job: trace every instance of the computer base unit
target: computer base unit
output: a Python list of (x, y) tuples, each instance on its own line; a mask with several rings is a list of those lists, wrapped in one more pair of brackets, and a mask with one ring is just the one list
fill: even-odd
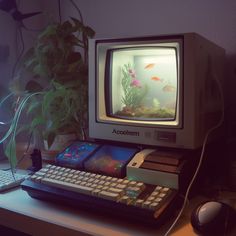
[[(189, 183), (192, 176), (194, 172), (194, 168), (196, 167), (196, 152), (183, 150), (169, 149), (144, 149), (135, 155), (133, 159), (129, 163), (127, 167), (127, 178), (132, 179), (138, 181), (142, 181), (146, 183), (151, 184), (159, 185), (169, 187), (184, 192), (184, 191)], [(191, 155), (191, 158), (188, 157)]]

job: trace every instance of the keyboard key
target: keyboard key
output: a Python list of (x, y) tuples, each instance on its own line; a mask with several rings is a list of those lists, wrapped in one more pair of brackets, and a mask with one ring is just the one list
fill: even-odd
[(120, 198), (120, 202), (127, 204), (129, 204), (131, 202), (131, 198), (129, 196), (125, 195)]
[(106, 191), (101, 191), (100, 193), (99, 191), (99, 196), (106, 199), (110, 200), (117, 201), (119, 197), (119, 195), (120, 194)]
[(150, 201), (147, 201), (143, 202), (142, 206), (145, 208), (149, 208), (149, 207), (151, 203)]
[(155, 210), (158, 208), (159, 204), (156, 202), (152, 203), (149, 205), (149, 207), (150, 209)]
[(121, 195), (121, 194), (125, 192), (121, 189), (117, 188), (110, 187), (112, 188), (109, 188), (109, 191), (115, 193), (117, 193)]
[(74, 184), (60, 181), (58, 180), (54, 180), (47, 178), (46, 178), (42, 180), (42, 184), (43, 183), (56, 187), (57, 187), (68, 190), (77, 192), (86, 194), (90, 194), (92, 192), (93, 188), (81, 185)]
[(143, 199), (139, 199), (135, 201), (134, 200), (133, 204), (138, 207), (142, 207), (143, 205), (144, 200)]
[(13, 175), (11, 171), (6, 171), (0, 170), (0, 192), (3, 191), (7, 190), (14, 187), (19, 186), (22, 181), (28, 176), (26, 175), (15, 173)]

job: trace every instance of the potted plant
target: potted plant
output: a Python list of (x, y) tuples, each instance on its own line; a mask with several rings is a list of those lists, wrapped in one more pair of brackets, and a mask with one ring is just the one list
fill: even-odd
[[(47, 26), (45, 30), (39, 35), (34, 46), (27, 51), (22, 59), (18, 68), (18, 72), (10, 87), (12, 92), (16, 98), (15, 109), (16, 111), (10, 129), (5, 138), (9, 138), (8, 144), (6, 148), (6, 154), (14, 166), (16, 163), (16, 156), (15, 149), (16, 141), (15, 137), (20, 131), (27, 130), (35, 136), (42, 136), (50, 148), (57, 135), (74, 133), (78, 137), (83, 138), (87, 125), (88, 81), (88, 39), (93, 37), (95, 33), (90, 27), (86, 26), (78, 19), (72, 18), (62, 23), (53, 23)], [(25, 111), (27, 123), (18, 122), (23, 111)]]

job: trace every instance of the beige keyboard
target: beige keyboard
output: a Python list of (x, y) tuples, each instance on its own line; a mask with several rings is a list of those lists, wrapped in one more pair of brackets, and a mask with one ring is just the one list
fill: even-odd
[(47, 165), (46, 167), (37, 172), (29, 178), (30, 181), (57, 188), (74, 192), (81, 194), (116, 202), (127, 205), (131, 205), (140, 208), (144, 208), (153, 211), (157, 211), (163, 204), (172, 194), (173, 190), (167, 187), (150, 185), (146, 184), (142, 182), (128, 179), (124, 179), (92, 173), (62, 167), (53, 165)]
[(12, 173), (11, 170), (3, 171), (5, 170), (0, 170), (0, 192), (5, 191), (14, 187), (19, 186), (21, 182), (25, 179), (27, 175), (20, 174), (16, 173)]

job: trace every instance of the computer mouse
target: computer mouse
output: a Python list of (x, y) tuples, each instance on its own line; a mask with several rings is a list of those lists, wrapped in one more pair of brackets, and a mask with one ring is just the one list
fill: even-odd
[(231, 228), (233, 221), (235, 224), (236, 216), (235, 218), (236, 212), (231, 206), (230, 206), (222, 202), (216, 201), (208, 201), (202, 203), (195, 208), (192, 213), (191, 218), (191, 223), (193, 228), (198, 234), (203, 235), (223, 235)]

